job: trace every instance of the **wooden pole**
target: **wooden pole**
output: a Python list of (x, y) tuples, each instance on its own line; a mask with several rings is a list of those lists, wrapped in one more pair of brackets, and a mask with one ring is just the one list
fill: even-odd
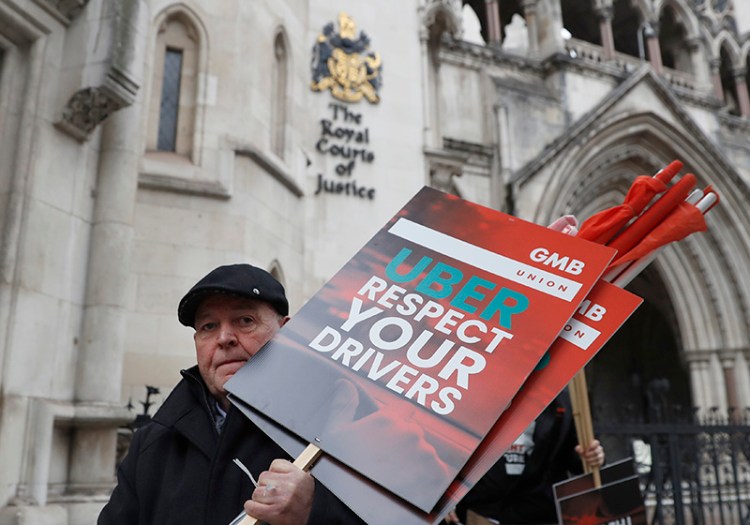
[[(585, 450), (594, 438), (593, 426), (589, 401), (588, 392), (585, 374), (585, 370), (581, 369), (571, 381), (569, 385), (574, 421), (579, 444)], [(600, 471), (599, 467), (591, 467), (582, 459), (584, 472), (588, 473), (591, 472), (593, 477), (595, 487), (601, 487), (601, 482)]]
[[(308, 445), (295, 460), (293, 464), (306, 472), (310, 470), (320, 456), (322, 452), (320, 448), (312, 444), (308, 444)], [(248, 515), (237, 525), (260, 525), (262, 521)]]

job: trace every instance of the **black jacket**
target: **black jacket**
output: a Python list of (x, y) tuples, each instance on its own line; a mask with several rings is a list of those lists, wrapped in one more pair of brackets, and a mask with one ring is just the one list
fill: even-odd
[[(230, 408), (221, 433), (216, 430), (210, 398), (197, 367), (182, 372), (183, 378), (154, 416), (153, 421), (135, 432), (128, 454), (118, 469), (118, 482), (109, 502), (99, 515), (98, 525), (228, 525), (239, 513), (254, 488), (246, 475), (231, 460), (239, 458), (256, 478), (277, 458), (290, 458), (287, 454), (235, 408)], [(364, 523), (323, 486), (316, 481), (313, 509), (307, 525), (344, 525)]]
[(582, 472), (582, 465), (579, 456), (574, 452), (577, 442), (569, 394), (564, 390), (537, 418), (533, 436), (534, 448), (526, 463), (523, 473), (518, 476), (510, 476), (506, 473), (504, 457), (500, 459), (472, 489), (459, 504), (457, 510), (460, 518), (465, 522), (467, 509), (471, 509), (481, 515), (498, 520), (502, 524), (537, 524), (558, 523), (552, 485), (567, 478), (569, 474)]

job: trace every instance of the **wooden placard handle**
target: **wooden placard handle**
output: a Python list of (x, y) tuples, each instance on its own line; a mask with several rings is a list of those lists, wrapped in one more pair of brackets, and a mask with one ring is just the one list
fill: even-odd
[[(593, 425), (591, 415), (586, 378), (584, 369), (581, 369), (571, 381), (569, 385), (572, 409), (579, 444), (585, 449), (594, 438)], [(583, 464), (584, 472), (588, 473), (591, 472), (593, 477), (594, 485), (597, 488), (601, 486), (601, 479), (599, 467), (591, 467), (581, 458)]]
[[(322, 452), (320, 448), (313, 444), (308, 444), (307, 446), (294, 461), (293, 464), (305, 472), (309, 471), (320, 456)], [(261, 521), (258, 519), (248, 515), (240, 521), (238, 525), (260, 525)]]

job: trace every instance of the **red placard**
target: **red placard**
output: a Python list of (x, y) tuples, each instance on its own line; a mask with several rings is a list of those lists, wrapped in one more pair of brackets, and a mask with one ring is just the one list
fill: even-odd
[(613, 250), (553, 231), (425, 187), (340, 270), (260, 352), (225, 385), (232, 396), (303, 439), (318, 445), (325, 453), (423, 511), (431, 511), (596, 282), (614, 254)]
[(532, 421), (536, 418), (601, 348), (642, 302), (641, 298), (606, 282), (600, 281), (567, 324), (538, 367), (528, 378), (508, 409), (503, 413), (444, 496), (438, 510), (450, 509), (474, 486)]
[[(601, 319), (594, 322), (579, 311), (574, 316), (578, 322), (585, 322), (599, 334), (590, 344), (578, 346), (565, 339), (558, 338), (549, 351), (549, 361), (547, 366), (533, 372), (504, 415), (495, 424), (460, 474), (431, 512), (424, 512), (373, 483), (366, 478), (328, 456), (323, 456), (312, 469), (313, 474), (367, 522), (382, 525), (420, 525), (437, 523), (463, 497), (506, 450), (515, 433), (519, 433), (534, 419), (571, 379), (603, 346), (642, 301), (630, 293), (600, 281), (590, 295), (587, 312), (594, 303), (606, 310)], [(241, 410), (291, 455), (296, 457), (308, 443), (236, 399), (231, 399)], [(608, 471), (617, 472), (611, 464), (606, 471), (602, 470), (602, 480), (606, 482)], [(573, 340), (587, 340), (570, 331)], [(513, 430), (504, 431), (503, 424), (508, 424)]]

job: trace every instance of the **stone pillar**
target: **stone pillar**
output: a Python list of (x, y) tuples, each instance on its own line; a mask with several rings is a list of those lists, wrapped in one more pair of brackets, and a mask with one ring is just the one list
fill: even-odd
[(658, 24), (653, 22), (649, 23), (649, 25), (652, 29), (646, 37), (646, 43), (650, 64), (654, 71), (659, 74), (663, 72), (663, 66), (661, 56), (660, 45), (658, 37)]
[(729, 405), (727, 397), (728, 392), (726, 386), (724, 372), (724, 368), (722, 363), (723, 359), (717, 352), (712, 352), (709, 358), (708, 377), (708, 382), (707, 386), (711, 400), (711, 406), (718, 408), (721, 413), (726, 413)]
[(442, 146), (441, 136), (440, 107), (440, 62), (437, 56), (439, 52), (441, 33), (437, 32), (434, 26), (422, 28), (420, 33), (422, 54), (423, 96), (423, 115), (424, 121), (423, 136), (425, 146), (429, 147), (438, 148)]
[(491, 181), (491, 189), (492, 197), (491, 206), (495, 209), (502, 210), (507, 213), (515, 213), (511, 182), (513, 161), (512, 157), (513, 145), (508, 105), (502, 104), (494, 104), (493, 109), (495, 124), (495, 132), (497, 144), (497, 153), (495, 157), (496, 168), (493, 172), (493, 177)]
[(689, 351), (686, 353), (689, 365), (689, 370), (691, 381), (691, 390), (694, 406), (699, 408), (704, 409), (710, 406), (709, 400), (706, 389), (707, 383), (707, 372), (708, 364), (707, 360), (694, 358)]
[(687, 39), (685, 43), (689, 53), (692, 73), (699, 85), (704, 86), (708, 86), (709, 84), (710, 73), (708, 63), (701, 52), (702, 48), (702, 41), (699, 37), (695, 36)]
[(537, 34), (537, 51), (539, 58), (546, 58), (561, 53), (565, 53), (565, 44), (562, 35), (563, 24), (562, 23), (562, 14), (560, 0), (537, 0), (535, 3), (535, 22)]
[(734, 372), (736, 385), (737, 399), (738, 406), (745, 416), (749, 415), (750, 407), (750, 368), (748, 364), (748, 355), (750, 352), (750, 348), (740, 348), (735, 351), (736, 356)]
[(537, 0), (523, 0), (522, 5), (528, 33), (528, 49), (530, 54), (535, 55), (537, 54), (539, 47), (539, 35), (537, 11)]
[(720, 66), (721, 64), (720, 59), (714, 59), (710, 61), (710, 69), (711, 79), (714, 91), (714, 95), (721, 103), (725, 103), (722, 83), (720, 73)]
[(615, 52), (613, 32), (611, 23), (613, 14), (613, 8), (610, 6), (601, 6), (595, 9), (599, 21), (601, 42), (603, 50), (603, 58), (606, 60), (614, 60)]
[(738, 401), (737, 388), (734, 373), (735, 360), (733, 355), (726, 353), (720, 357), (723, 372), (728, 415), (733, 416), (732, 412), (738, 408)]
[[(138, 163), (141, 153), (141, 91), (131, 105), (117, 111), (102, 123), (97, 171), (96, 190), (89, 245), (85, 302), (83, 313), (81, 343), (77, 358), (75, 398), (76, 410), (115, 411), (120, 406), (126, 320), (131, 292), (131, 260), (134, 231), (133, 224), (138, 178)], [(95, 493), (110, 488), (114, 478), (117, 427), (122, 423), (112, 418), (98, 418), (88, 415), (73, 421), (69, 476), (69, 492), (81, 494)], [(144, 0), (112, 0), (111, 6), (116, 9), (113, 64), (137, 79), (143, 78), (144, 50), (149, 24), (148, 7)]]
[(746, 68), (741, 68), (734, 71), (734, 79), (740, 113), (741, 116), (746, 117), (750, 116), (750, 98), (748, 94), (748, 87), (746, 77)]
[(501, 22), (499, 12), (498, 0), (485, 0), (485, 11), (487, 26), (487, 32), (488, 44), (492, 44), (499, 45), (502, 40)]
[[(103, 123), (96, 192), (96, 200), (90, 242), (88, 277), (81, 346), (77, 364), (76, 389), (76, 403), (120, 405), (127, 306), (130, 289), (134, 206), (137, 187), (140, 127), (140, 104), (136, 103), (116, 113)], [(85, 490), (92, 485), (112, 482), (117, 427), (83, 425), (75, 429), (71, 456), (70, 487)]]

